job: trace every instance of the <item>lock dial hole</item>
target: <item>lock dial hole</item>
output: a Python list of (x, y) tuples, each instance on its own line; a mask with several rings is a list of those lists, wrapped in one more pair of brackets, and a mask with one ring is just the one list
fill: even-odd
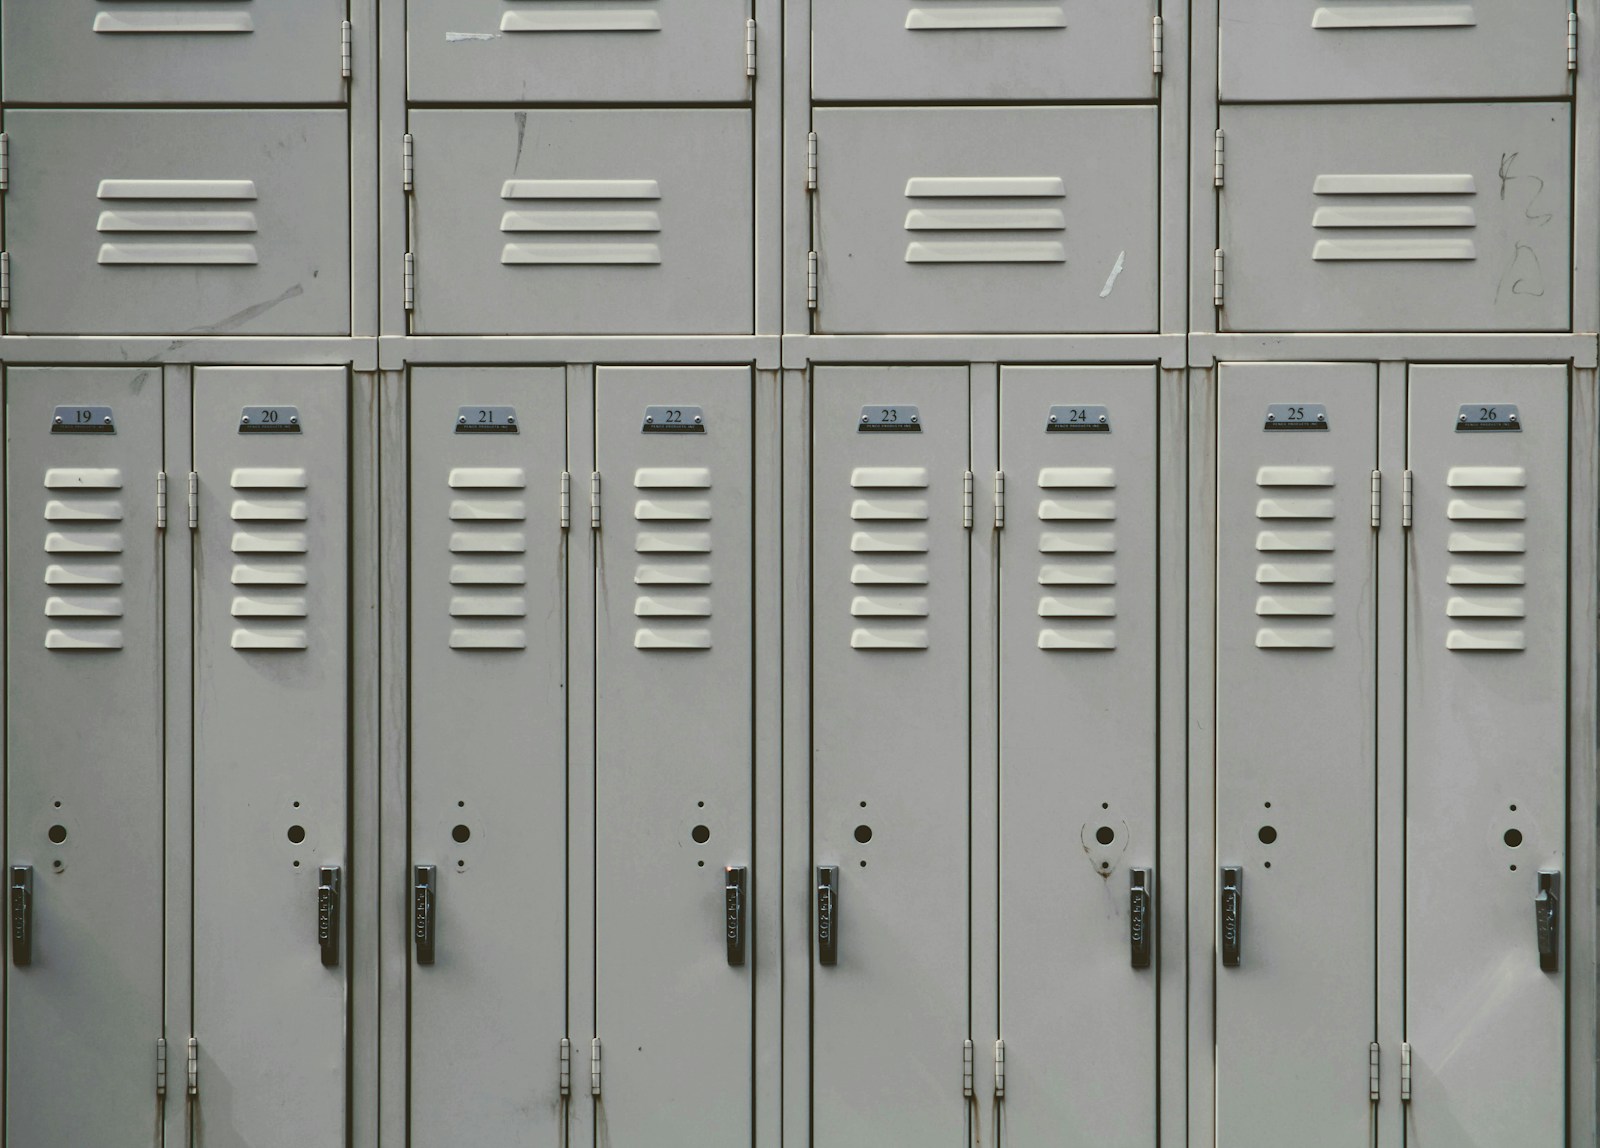
[(67, 837), (67, 831), (64, 825), (56, 824), (51, 826), (47, 832), (47, 836), (52, 843), (59, 844), (63, 843)]
[(691, 833), (691, 837), (696, 843), (703, 844), (709, 840), (710, 835), (710, 831), (708, 827), (702, 824), (694, 827)]
[(1523, 836), (1519, 829), (1511, 828), (1506, 831), (1503, 838), (1506, 845), (1513, 848), (1519, 847), (1523, 841)]
[(471, 830), (466, 824), (458, 824), (452, 828), (451, 834), (452, 838), (456, 843), (465, 843), (471, 838)]
[(287, 832), (287, 839), (294, 844), (300, 844), (305, 840), (306, 832), (304, 828), (300, 825), (296, 824), (291, 826)]
[(1258, 833), (1258, 839), (1264, 844), (1270, 845), (1276, 841), (1278, 835), (1275, 827), (1268, 825), (1261, 827)]

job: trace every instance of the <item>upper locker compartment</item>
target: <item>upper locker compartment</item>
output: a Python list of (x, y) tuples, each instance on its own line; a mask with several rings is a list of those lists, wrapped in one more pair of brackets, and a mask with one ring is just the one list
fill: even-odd
[(10, 334), (338, 335), (351, 329), (346, 115), (340, 111), (24, 111), (6, 113), (11, 165), (4, 227), (11, 266)]
[(818, 252), (816, 330), (820, 333), (941, 333), (1140, 332), (1154, 330), (1157, 320), (1157, 115), (1154, 106), (1056, 108), (819, 108), (814, 114), (818, 143), (816, 247)]
[(1222, 108), (1227, 179), (1219, 195), (1224, 284), (1220, 329), (1236, 331), (1560, 331), (1570, 326), (1571, 195), (1570, 108), (1563, 103), (1434, 105), (1234, 106)]
[(1158, 89), (1153, 57), (1154, 0), (812, 0), (812, 77), (814, 98), (820, 101), (873, 99), (933, 101), (956, 100), (1153, 100)]
[(407, 0), (408, 96), (416, 102), (734, 103), (748, 102), (754, 89), (747, 59), (747, 6), (739, 0)]
[(1570, 87), (1567, 54), (1568, 0), (1221, 0), (1220, 95), (1226, 101), (1495, 98), (1566, 96)]
[(753, 328), (753, 223), (750, 112), (732, 109), (586, 110), (552, 111), (413, 111), (410, 117), (417, 173), (412, 206), (416, 283), (413, 331), (419, 334), (748, 334)]
[(0, 9), (0, 38), (3, 42), (3, 93), (7, 103), (54, 104), (341, 104), (345, 101), (341, 27), (346, 17), (346, 0), (165, 0), (160, 4), (128, 0), (15, 0)]

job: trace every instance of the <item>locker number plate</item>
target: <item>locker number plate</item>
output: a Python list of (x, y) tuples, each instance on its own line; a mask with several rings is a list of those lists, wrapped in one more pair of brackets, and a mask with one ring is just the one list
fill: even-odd
[(1521, 428), (1519, 412), (1516, 404), (1500, 403), (1496, 404), (1463, 404), (1459, 409), (1456, 432), (1520, 432)]
[(54, 408), (50, 433), (82, 433), (115, 434), (114, 414), (110, 406), (58, 406)]
[(1264, 429), (1270, 431), (1324, 431), (1329, 429), (1328, 418), (1325, 404), (1270, 404), (1265, 417)]
[(858, 425), (858, 433), (920, 433), (921, 428), (919, 407), (912, 405), (882, 405), (872, 404), (862, 408)]
[(302, 433), (297, 406), (278, 405), (274, 406), (248, 406), (243, 409), (239, 423), (239, 433)]
[(519, 433), (515, 408), (511, 406), (460, 406), (453, 433)]
[(1047, 433), (1109, 433), (1111, 429), (1107, 406), (1053, 405), (1050, 409), (1046, 429)]
[(700, 406), (647, 406), (640, 433), (704, 433), (706, 429), (703, 411)]

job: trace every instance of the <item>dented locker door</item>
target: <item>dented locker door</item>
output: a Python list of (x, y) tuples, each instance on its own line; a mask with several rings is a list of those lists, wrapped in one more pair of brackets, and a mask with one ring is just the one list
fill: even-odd
[(410, 411), (411, 883), (414, 895), (411, 979), (410, 1142), (420, 1148), (458, 1144), (463, 1127), (485, 1144), (558, 1138), (560, 1102), (558, 1052), (565, 1030), (566, 865), (565, 558), (560, 499), (566, 444), (565, 373), (559, 368), (413, 369)]
[(1369, 1045), (1375, 1038), (1375, 737), (1376, 733), (1375, 534), (1370, 520), (1376, 449), (1376, 369), (1368, 364), (1224, 364), (1220, 381), (1217, 512), (1216, 888), (1218, 955), (1215, 996), (1217, 1143), (1242, 1148), (1273, 1148), (1285, 1144), (1346, 1148), (1370, 1136)]
[(840, 108), (815, 111), (819, 164), (815, 244), (819, 255), (816, 330), (821, 333), (1153, 331), (1157, 319), (1156, 109), (1116, 108)]
[(409, 99), (420, 102), (733, 103), (749, 101), (754, 86), (745, 59), (747, 4), (717, 0), (407, 0)]
[(58, 334), (334, 335), (350, 331), (349, 226), (345, 115), (337, 111), (23, 111), (6, 112), (12, 170), (4, 220), (12, 273), (9, 333)]
[[(198, 482), (194, 756), (194, 1026), (199, 1048), (197, 1115), (208, 1148), (263, 1148), (342, 1144), (346, 1126), (346, 961), (342, 909), (353, 892), (347, 867), (348, 689), (348, 431), (344, 368), (218, 368), (195, 369), (193, 443)], [(327, 899), (321, 886), (341, 886)]]
[(828, 893), (808, 893), (812, 903), (812, 1116), (816, 1144), (878, 1148), (956, 1143), (964, 1127), (963, 1048), (969, 1029), (969, 537), (964, 525), (963, 485), (969, 462), (968, 382), (966, 368), (828, 368), (816, 368), (813, 392), (812, 875), (832, 873)]
[[(748, 1145), (754, 1132), (751, 1102), (754, 947), (749, 938), (753, 887), (753, 711), (752, 386), (748, 367), (601, 367), (596, 376), (595, 451), (602, 489), (596, 577), (595, 1016), (604, 1069), (594, 1117), (602, 1141), (702, 1147)], [(728, 931), (737, 923), (743, 943), (740, 951)], [(743, 893), (727, 894), (743, 872)]]
[(413, 111), (410, 116), (418, 174), (412, 202), (416, 287), (413, 329), (418, 333), (525, 334), (560, 333), (748, 333), (753, 325), (753, 245), (750, 114), (736, 109), (610, 110), (561, 111)]
[(161, 368), (10, 368), (6, 371), (7, 493), (7, 843), (8, 885), (31, 885), (27, 936), (9, 938), (5, 951), (6, 1144), (14, 1148), (126, 1143), (161, 1123), (154, 1071), (156, 1042), (163, 1035), (164, 871), (164, 649), (161, 626), (157, 484), (163, 457)]
[(1153, 933), (1156, 880), (1156, 371), (1149, 367), (1005, 367), (1001, 374), (1000, 464), (1006, 483), (1000, 567), (1000, 1031), (1006, 1058), (1005, 1130), (1019, 1144), (1149, 1147), (1155, 1144), (1156, 982)]
[[(1593, 893), (1589, 878), (1566, 870), (1567, 565), (1568, 415), (1565, 366), (1416, 366), (1409, 371), (1408, 465), (1414, 474), (1407, 645), (1406, 1041), (1411, 1045), (1412, 1096), (1407, 1123), (1410, 1143), (1555, 1147), (1566, 1139), (1564, 902)], [(1543, 947), (1539, 908), (1556, 909)]]
[(111, 0), (65, 3), (23, 3), (8, 3), (0, 14), (5, 101), (39, 104), (178, 104), (343, 103), (341, 24), (346, 17), (346, 0), (168, 0), (158, 3)]
[(931, 102), (963, 100), (1153, 100), (1159, 88), (1153, 58), (1154, 0), (1021, 0), (1009, 4), (988, 0), (812, 0), (812, 87), (817, 100), (915, 100)]
[(1568, 93), (1567, 26), (1569, 0), (1298, 0), (1221, 0), (1220, 90), (1223, 100), (1334, 100), (1562, 97)]
[(1219, 194), (1225, 285), (1220, 321), (1227, 331), (1556, 330), (1569, 326), (1570, 222), (1570, 110), (1565, 104), (1510, 104), (1224, 107), (1220, 115), (1225, 134), (1226, 182)]

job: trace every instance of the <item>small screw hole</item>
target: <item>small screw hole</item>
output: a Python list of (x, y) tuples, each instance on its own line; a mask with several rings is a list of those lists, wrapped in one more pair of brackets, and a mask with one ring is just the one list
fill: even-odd
[(52, 803), (55, 808), (60, 808), (62, 805), (62, 801), (57, 800)]
[(1513, 864), (1509, 866), (1509, 870), (1513, 872), (1517, 871), (1517, 865)]
[(1102, 802), (1102, 809), (1108, 809), (1109, 807), (1109, 803)]
[(67, 831), (64, 825), (56, 824), (51, 826), (47, 832), (47, 836), (52, 843), (59, 844), (65, 841), (67, 837)]
[(867, 867), (867, 861), (865, 860), (860, 860), (860, 867)]
[(1514, 803), (1509, 806), (1509, 811), (1516, 811), (1517, 807)]
[(1264, 807), (1269, 809), (1272, 807), (1272, 803), (1269, 801), (1264, 803)]
[(459, 858), (457, 864), (459, 868), (464, 868), (465, 861)]
[(696, 863), (698, 867), (704, 867), (705, 863), (702, 859)]
[(1264, 862), (1264, 867), (1267, 868), (1271, 868), (1271, 862)]
[(465, 803), (463, 799), (462, 801), (458, 801), (458, 808), (464, 808)]
[(287, 832), (287, 837), (290, 842), (296, 844), (300, 844), (305, 840), (306, 832), (302, 826), (298, 825), (292, 825)]
[(1098, 843), (1104, 846), (1112, 844), (1115, 839), (1115, 830), (1109, 826), (1102, 826), (1097, 829), (1095, 836)]
[(710, 835), (710, 831), (708, 827), (704, 825), (696, 825), (691, 832), (691, 837), (696, 843), (703, 844), (709, 840)]
[(1111, 867), (1109, 862), (1102, 862), (1101, 865), (1102, 870), (1107, 870)]
[(860, 808), (866, 808), (868, 803), (864, 800), (859, 802)]
[(706, 802), (703, 801), (697, 801), (697, 807), (703, 808)]
[(299, 808), (301, 804), (299, 801), (293, 801), (291, 805), (295, 808)]
[(1522, 833), (1517, 828), (1513, 828), (1506, 831), (1503, 838), (1506, 845), (1513, 848), (1519, 847), (1522, 843), (1523, 839)]

